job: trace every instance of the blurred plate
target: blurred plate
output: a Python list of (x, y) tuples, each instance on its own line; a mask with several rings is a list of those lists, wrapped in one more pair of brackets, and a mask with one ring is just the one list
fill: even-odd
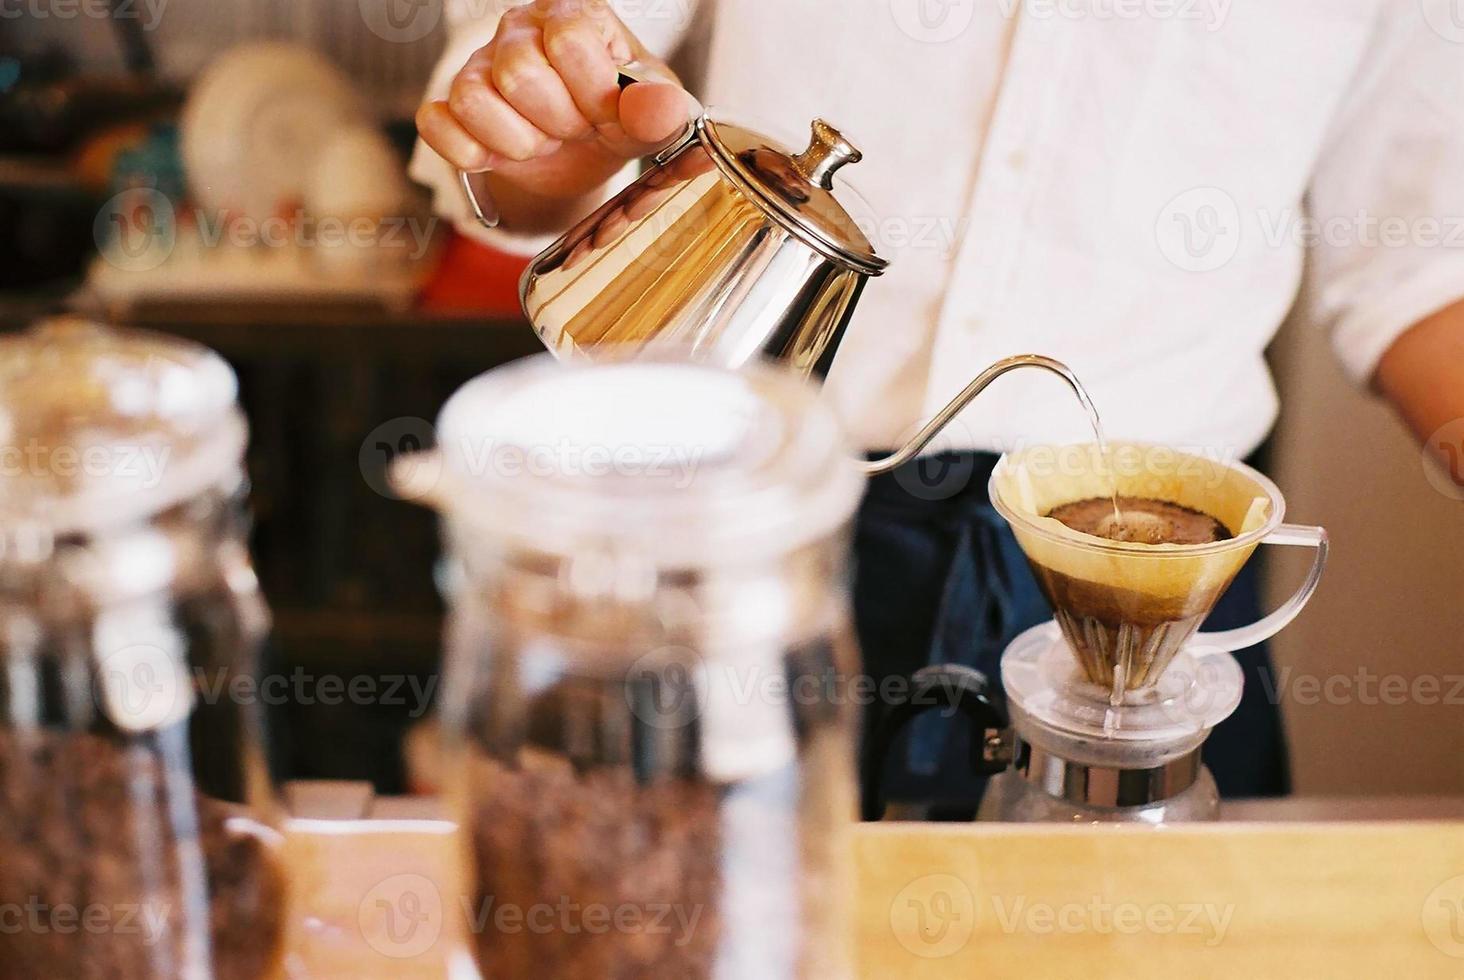
[(262, 220), (275, 214), (282, 204), (303, 199), (316, 157), (335, 131), (370, 121), (368, 110), (346, 77), (328, 61), (309, 49), (281, 42), (241, 45), (225, 53), (200, 76), (186, 103), (181, 120), (181, 150), (191, 193), (198, 206), (215, 215), (226, 212)]

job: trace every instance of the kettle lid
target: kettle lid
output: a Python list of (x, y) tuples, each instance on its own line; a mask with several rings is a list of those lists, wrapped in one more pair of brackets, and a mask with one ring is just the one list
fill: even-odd
[(833, 177), (840, 168), (858, 162), (863, 155), (839, 130), (820, 118), (812, 121), (812, 140), (807, 148), (797, 153), (760, 132), (709, 114), (697, 122), (698, 133), (724, 172), (745, 189), (779, 222), (823, 253), (868, 275), (880, 275), (889, 263), (877, 254), (865, 230), (875, 227), (874, 214), (862, 197), (844, 182), (835, 194)]

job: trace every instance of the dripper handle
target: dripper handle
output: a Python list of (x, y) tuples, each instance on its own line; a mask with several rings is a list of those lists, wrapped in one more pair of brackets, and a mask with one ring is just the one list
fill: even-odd
[(996, 379), (1013, 370), (1030, 367), (1044, 369), (1061, 377), (1072, 389), (1091, 417), (1094, 413), (1090, 399), (1074, 373), (1066, 364), (1044, 355), (1022, 354), (1003, 359), (986, 368), (900, 448), (891, 455), (863, 464), (867, 476), (875, 476), (892, 471), (915, 457), (977, 396)]
[(1283, 524), (1260, 542), (1264, 544), (1315, 548), (1315, 556), (1310, 571), (1298, 591), (1273, 612), (1252, 624), (1225, 631), (1196, 633), (1193, 639), (1195, 643), (1230, 652), (1242, 650), (1268, 640), (1292, 622), (1307, 604), (1318, 587), (1328, 554), (1329, 543), (1327, 531), (1323, 527)]
[[(501, 214), (489, 188), (485, 173), (470, 173), (459, 169), (458, 177), (466, 201), (475, 219), (483, 226), (490, 229), (497, 227), (501, 220)], [(659, 76), (650, 73), (642, 63), (633, 61), (618, 67), (616, 82), (621, 91), (635, 83), (658, 80)]]

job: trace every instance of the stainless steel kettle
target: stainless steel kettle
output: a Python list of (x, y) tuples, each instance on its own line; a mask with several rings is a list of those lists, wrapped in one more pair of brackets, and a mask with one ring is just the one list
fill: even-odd
[[(865, 230), (876, 227), (872, 210), (846, 183), (835, 189), (834, 174), (863, 156), (832, 124), (815, 119), (810, 144), (799, 153), (748, 127), (704, 113), (657, 155), (640, 177), (535, 258), (522, 277), (520, 293), (525, 313), (545, 345), (561, 359), (638, 351), (690, 354), (693, 359), (736, 369), (758, 357), (780, 362), (802, 375), (821, 381), (826, 375), (867, 279), (881, 275), (889, 263), (877, 254)], [(1062, 376), (1088, 408), (1087, 396), (1067, 366), (1040, 355), (1018, 355), (988, 367), (894, 454), (866, 465), (870, 475), (892, 470), (915, 456), (994, 379), (1018, 367), (1039, 367)], [(498, 218), (481, 180), (464, 173), (462, 185), (479, 220), (492, 227)], [(621, 86), (642, 79), (633, 65), (621, 69)]]

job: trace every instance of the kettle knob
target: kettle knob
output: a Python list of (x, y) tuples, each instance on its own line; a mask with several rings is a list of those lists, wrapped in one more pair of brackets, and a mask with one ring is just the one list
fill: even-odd
[(806, 150), (792, 158), (793, 166), (810, 182), (826, 190), (831, 190), (833, 174), (844, 165), (857, 162), (862, 159), (862, 153), (835, 128), (822, 119), (815, 119), (812, 124), (812, 141)]

